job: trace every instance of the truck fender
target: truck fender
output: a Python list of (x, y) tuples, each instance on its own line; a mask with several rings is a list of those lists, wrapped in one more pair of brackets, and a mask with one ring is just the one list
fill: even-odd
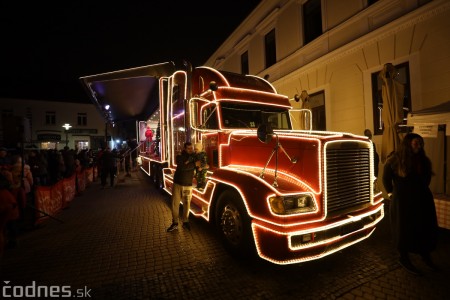
[[(237, 195), (239, 195), (247, 213), (251, 219), (266, 219), (268, 215), (272, 215), (267, 199), (269, 195), (273, 195), (277, 193), (277, 189), (266, 181), (253, 174), (235, 169), (228, 168), (217, 170), (211, 178), (216, 183), (216, 187), (214, 192), (213, 201), (210, 214), (214, 217), (214, 213), (216, 202), (220, 195), (224, 190), (231, 189), (236, 191)], [(290, 191), (292, 194), (312, 191), (305, 185), (297, 185)], [(282, 185), (284, 180), (279, 178), (278, 182)]]

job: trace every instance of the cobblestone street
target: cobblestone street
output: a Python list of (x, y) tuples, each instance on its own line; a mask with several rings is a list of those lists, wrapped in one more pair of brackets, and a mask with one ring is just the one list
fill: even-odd
[(281, 266), (259, 260), (251, 261), (240, 261), (230, 256), (224, 249), (215, 234), (213, 226), (202, 219), (191, 218), (191, 231), (181, 229), (167, 234), (165, 230), (172, 220), (169, 205), (170, 197), (154, 188), (143, 172), (134, 172), (131, 178), (122, 178), (115, 188), (101, 190), (98, 181), (90, 185), (82, 195), (74, 199), (69, 208), (63, 211), (57, 216), (63, 223), (48, 219), (42, 227), (22, 234), (17, 248), (6, 251), (1, 261), (1, 272), (2, 286), (26, 286), (34, 283), (39, 286), (70, 286), (71, 290), (89, 291), (88, 296), (94, 299), (448, 299), (450, 292), (450, 231), (441, 229), (439, 246), (432, 256), (442, 271), (434, 272), (426, 268), (416, 256), (413, 260), (425, 276), (410, 275), (397, 264), (396, 255), (389, 242), (389, 229), (386, 217), (370, 238), (345, 250), (319, 260), (301, 264)]

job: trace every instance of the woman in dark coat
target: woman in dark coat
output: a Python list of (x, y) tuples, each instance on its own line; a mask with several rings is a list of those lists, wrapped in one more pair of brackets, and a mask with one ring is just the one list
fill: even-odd
[(390, 213), (392, 230), (394, 242), (400, 255), (400, 264), (410, 272), (416, 275), (420, 273), (411, 262), (407, 253), (415, 253), (420, 254), (424, 262), (431, 268), (436, 269), (431, 259), (430, 253), (435, 249), (437, 243), (438, 227), (434, 199), (429, 186), (433, 173), (430, 159), (425, 155), (423, 138), (419, 135), (414, 133), (408, 133), (403, 140), (399, 148), (387, 161), (384, 168), (383, 181), (385, 188), (391, 199)]

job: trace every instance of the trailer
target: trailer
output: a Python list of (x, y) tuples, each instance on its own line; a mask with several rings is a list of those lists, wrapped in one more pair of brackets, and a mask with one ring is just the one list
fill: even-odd
[(175, 159), (186, 141), (201, 142), (207, 154), (209, 168), (207, 174), (206, 186), (202, 189), (193, 188), (190, 211), (193, 216), (201, 218), (214, 225), (227, 250), (236, 255), (245, 256), (256, 253), (262, 258), (276, 264), (291, 264), (322, 258), (368, 238), (384, 216), (383, 196), (377, 186), (373, 170), (373, 145), (367, 138), (349, 133), (316, 131), (311, 129), (311, 115), (308, 110), (293, 109), (289, 98), (278, 93), (268, 81), (256, 76), (231, 73), (217, 70), (204, 66), (193, 68), (187, 62), (179, 69), (171, 62), (82, 77), (81, 81), (92, 100), (101, 110), (104, 104), (118, 107), (107, 116), (112, 119), (135, 118), (137, 138), (143, 140), (148, 127), (153, 131), (152, 142), (138, 148), (142, 171), (152, 178), (155, 186), (171, 194), (176, 163)]

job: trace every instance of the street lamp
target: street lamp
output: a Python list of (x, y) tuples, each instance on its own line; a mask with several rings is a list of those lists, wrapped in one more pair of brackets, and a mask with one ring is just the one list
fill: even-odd
[(61, 127), (65, 128), (66, 140), (66, 147), (68, 147), (68, 131), (72, 126), (69, 124), (67, 123), (65, 124)]
[(108, 143), (108, 124), (111, 120), (111, 116), (110, 105), (106, 104), (104, 107), (105, 126), (105, 137), (104, 135), (105, 148), (107, 147)]

